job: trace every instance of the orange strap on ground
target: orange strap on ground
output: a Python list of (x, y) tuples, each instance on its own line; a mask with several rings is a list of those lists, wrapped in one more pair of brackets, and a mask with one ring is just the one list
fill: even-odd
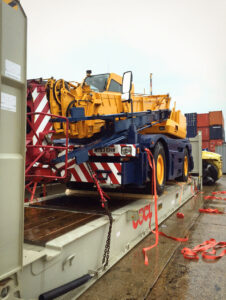
[(225, 214), (217, 209), (214, 209), (208, 208), (206, 209), (199, 209), (199, 212), (202, 213), (219, 214)]
[(226, 248), (226, 242), (222, 242), (222, 241), (217, 243), (215, 239), (210, 239), (198, 245), (192, 249), (188, 248), (183, 248), (181, 251), (181, 252), (186, 259), (194, 259), (198, 260), (199, 258), (198, 253), (201, 252), (203, 258), (209, 260), (213, 260), (218, 259), (226, 255), (226, 249), (223, 249), (221, 253), (219, 255), (215, 255), (217, 250), (221, 248)]

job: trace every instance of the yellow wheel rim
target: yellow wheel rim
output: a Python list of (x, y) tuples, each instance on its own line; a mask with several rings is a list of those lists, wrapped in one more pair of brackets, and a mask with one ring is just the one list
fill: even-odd
[(160, 186), (163, 182), (164, 178), (164, 160), (162, 155), (160, 154), (159, 153), (157, 160), (157, 180)]
[(184, 175), (187, 176), (188, 174), (188, 158), (186, 155), (184, 158)]

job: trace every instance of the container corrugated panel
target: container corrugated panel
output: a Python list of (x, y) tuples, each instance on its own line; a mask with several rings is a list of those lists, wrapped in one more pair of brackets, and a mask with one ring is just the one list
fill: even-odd
[[(24, 201), (24, 174), (25, 158), (26, 94), (26, 42), (27, 20), (22, 8), (18, 2), (14, 1), (10, 1), (11, 6), (0, 0), (0, 138), (1, 136), (0, 145), (0, 281), (15, 273), (22, 268), (23, 248), (23, 223)], [(18, 9), (13, 9), (16, 2)]]
[(197, 132), (200, 131), (202, 132), (202, 140), (204, 141), (208, 141), (210, 140), (209, 127), (197, 127)]
[(205, 113), (201, 114), (197, 114), (197, 127), (208, 127), (209, 125), (209, 113)]
[(209, 127), (210, 136), (210, 140), (223, 140), (224, 142), (225, 138), (225, 134), (224, 127), (223, 127), (220, 125), (214, 125)]
[(197, 130), (196, 126), (187, 126), (187, 136), (185, 137), (190, 138), (195, 137), (197, 134)]
[(210, 126), (215, 125), (222, 125), (224, 128), (224, 121), (223, 112), (221, 111), (213, 111), (209, 112), (209, 124)]
[(202, 141), (202, 149), (210, 150), (209, 149), (210, 145), (209, 141)]
[(216, 153), (217, 153), (222, 155), (223, 167), (223, 173), (226, 174), (226, 143), (221, 144), (223, 145), (217, 146), (215, 147)]
[(197, 113), (189, 113), (185, 114), (185, 115), (187, 123), (187, 126), (192, 126), (197, 127)]
[(217, 146), (221, 146), (223, 144), (223, 140), (210, 140), (209, 146), (209, 150), (212, 152), (215, 152), (215, 147)]

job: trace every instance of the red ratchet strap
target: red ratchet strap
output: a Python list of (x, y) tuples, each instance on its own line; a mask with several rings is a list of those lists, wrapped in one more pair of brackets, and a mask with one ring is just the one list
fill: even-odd
[(205, 195), (204, 200), (226, 200), (226, 198), (213, 196), (206, 196)]
[(159, 235), (166, 237), (179, 242), (187, 242), (188, 241), (188, 237), (183, 238), (179, 238), (167, 235), (165, 233), (161, 232), (159, 232)]
[(184, 214), (180, 212), (179, 212), (175, 215), (177, 215), (177, 218), (184, 218)]
[(202, 213), (219, 214), (224, 214), (224, 212), (222, 212), (217, 209), (214, 209), (208, 208), (206, 209), (199, 209), (199, 212)]
[(217, 192), (212, 192), (212, 194), (226, 194), (226, 191), (215, 191)]
[(101, 198), (101, 205), (103, 209), (105, 207), (105, 203), (107, 202), (106, 198), (110, 199), (110, 197), (104, 192), (100, 186), (98, 181), (96, 177), (96, 174), (94, 174), (92, 175), (95, 183), (97, 187), (97, 189)]
[[(188, 238), (178, 238), (166, 235), (165, 233), (161, 232), (158, 231), (158, 212), (157, 199), (156, 180), (155, 163), (154, 158), (150, 150), (146, 148), (145, 149), (145, 150), (147, 154), (149, 164), (152, 169), (152, 177), (154, 189), (155, 210), (155, 231), (151, 231), (155, 234), (156, 241), (155, 239), (155, 244), (145, 248), (143, 248), (143, 251), (145, 259), (145, 265), (148, 265), (148, 260), (147, 251), (151, 250), (153, 248), (158, 245), (159, 235), (161, 235), (171, 239), (175, 240), (179, 242), (184, 242), (188, 241)], [(151, 160), (152, 158), (152, 162)]]
[(181, 252), (186, 259), (194, 259), (198, 260), (199, 258), (198, 253), (201, 252), (203, 258), (209, 260), (213, 260), (218, 259), (226, 255), (226, 249), (223, 249), (221, 253), (219, 255), (215, 255), (217, 250), (221, 248), (226, 248), (226, 242), (222, 242), (222, 241), (217, 243), (215, 239), (210, 239), (198, 245), (192, 249), (188, 248), (183, 248), (181, 251)]
[[(155, 163), (154, 158), (150, 150), (146, 148), (145, 147), (145, 151), (146, 151), (149, 164), (152, 169), (152, 181), (154, 189), (154, 193), (155, 209), (155, 244), (145, 248), (143, 248), (143, 251), (145, 259), (145, 265), (148, 265), (148, 260), (147, 251), (151, 250), (153, 248), (158, 245), (159, 236), (158, 225), (158, 214), (157, 197), (156, 180)], [(152, 158), (152, 162), (151, 160)]]

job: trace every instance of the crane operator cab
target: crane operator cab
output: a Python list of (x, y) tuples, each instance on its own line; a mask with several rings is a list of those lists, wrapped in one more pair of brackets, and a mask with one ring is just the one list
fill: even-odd
[(84, 81), (84, 83), (89, 86), (90, 86), (91, 90), (95, 91), (96, 92), (106, 92), (104, 91), (120, 93), (122, 92), (122, 77), (114, 73), (110, 73), (94, 75), (91, 75), (91, 71), (89, 69), (87, 72), (87, 75)]

